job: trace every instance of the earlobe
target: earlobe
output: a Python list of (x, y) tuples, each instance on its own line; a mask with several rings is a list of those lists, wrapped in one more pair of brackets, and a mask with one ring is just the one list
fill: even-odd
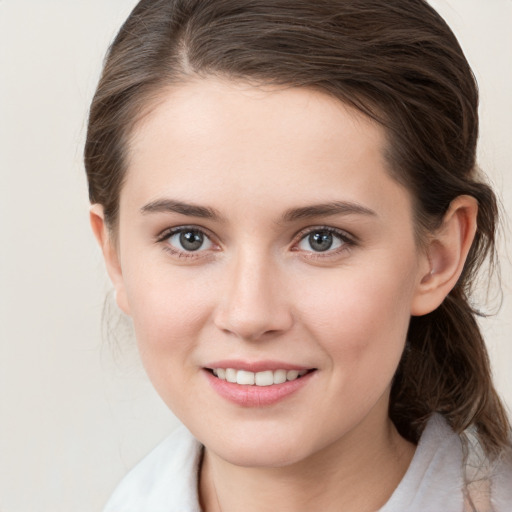
[(130, 313), (125, 291), (123, 275), (117, 249), (105, 221), (103, 206), (99, 204), (93, 204), (90, 208), (90, 222), (93, 232), (102, 252), (106, 266), (107, 272), (114, 287), (116, 300), (117, 304), (122, 311), (129, 315)]
[(420, 278), (411, 308), (411, 315), (416, 316), (428, 314), (437, 308), (456, 284), (461, 274), (475, 235), (477, 227), (478, 202), (474, 197), (463, 195), (453, 200), (447, 212), (439, 229), (432, 234), (426, 250), (426, 254), (429, 265), (429, 269)]

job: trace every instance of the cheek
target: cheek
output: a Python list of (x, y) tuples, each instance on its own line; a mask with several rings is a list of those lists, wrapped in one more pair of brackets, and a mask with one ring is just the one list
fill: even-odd
[(138, 274), (137, 279), (130, 282), (127, 287), (127, 295), (130, 305), (135, 334), (142, 363), (151, 382), (163, 400), (171, 410), (180, 417), (186, 417), (186, 412), (190, 405), (188, 397), (198, 394), (196, 374), (197, 370), (195, 355), (200, 338), (200, 333), (207, 318), (208, 300), (204, 288), (198, 280), (182, 279), (177, 271), (172, 272), (168, 270), (159, 276), (151, 273)]
[(341, 269), (337, 276), (330, 274), (309, 284), (309, 292), (303, 295), (299, 306), (304, 323), (332, 360), (332, 364), (340, 366), (340, 361), (344, 372), (360, 373), (371, 372), (376, 368), (388, 367), (393, 374), (403, 349), (410, 318), (410, 305), (412, 300), (414, 285), (413, 273), (408, 274), (401, 270), (406, 267), (385, 265), (380, 269), (370, 270), (366, 266), (364, 273), (352, 268)]
[[(140, 268), (128, 269), (125, 280), (127, 298), (142, 359), (145, 364), (150, 361), (154, 365), (171, 365), (178, 362), (180, 354), (185, 354), (192, 351), (198, 339), (197, 334), (207, 320), (210, 303), (208, 290), (200, 276), (191, 276), (182, 269), (159, 265), (147, 265), (144, 271)], [(167, 354), (175, 357), (163, 359)]]

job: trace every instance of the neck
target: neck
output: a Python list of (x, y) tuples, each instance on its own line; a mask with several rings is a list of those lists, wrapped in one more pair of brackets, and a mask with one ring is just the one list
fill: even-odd
[(357, 512), (374, 512), (386, 503), (405, 473), (413, 456), (415, 447), (400, 436), (387, 416), (376, 425), (374, 418), (367, 418), (354, 430), (335, 443), (299, 462), (284, 467), (258, 468), (234, 466), (206, 449), (201, 472), (200, 485), (202, 508), (205, 512), (263, 512), (279, 510), (283, 512), (310, 512), (311, 510)]

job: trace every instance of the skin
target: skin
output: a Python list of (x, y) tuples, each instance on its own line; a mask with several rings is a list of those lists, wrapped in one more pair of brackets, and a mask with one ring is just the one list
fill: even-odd
[[(440, 230), (418, 247), (410, 194), (390, 176), (383, 154), (387, 143), (383, 129), (360, 114), (320, 92), (302, 89), (267, 89), (210, 78), (164, 91), (131, 136), (127, 177), (120, 196), (119, 228), (115, 238), (106, 230), (101, 205), (91, 207), (92, 226), (104, 253), (120, 308), (132, 317), (142, 360), (153, 385), (170, 408), (206, 447), (200, 482), (201, 503), (205, 511), (373, 511), (385, 504), (405, 473), (416, 448), (399, 435), (387, 415), (390, 386), (405, 343), (410, 316), (428, 313), (440, 304), (458, 278), (476, 228), (476, 201), (466, 196), (455, 199)], [(276, 404), (264, 407), (241, 407), (218, 395), (209, 384), (203, 368), (224, 358), (246, 361), (278, 360), (315, 370), (303, 388)], [(169, 228), (191, 226), (208, 236), (199, 250), (186, 252)], [(332, 249), (320, 253), (312, 247), (307, 235), (327, 227), (336, 230)], [(170, 200), (214, 210), (215, 218), (206, 218), (197, 211), (174, 211), (161, 205)], [(334, 202), (345, 204), (342, 210), (298, 215), (296, 209)]]

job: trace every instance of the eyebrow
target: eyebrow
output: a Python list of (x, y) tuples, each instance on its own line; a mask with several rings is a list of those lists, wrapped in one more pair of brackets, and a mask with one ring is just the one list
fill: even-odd
[[(289, 209), (282, 215), (281, 222), (287, 223), (299, 220), (322, 216), (347, 215), (352, 215), (377, 216), (376, 212), (366, 207), (356, 203), (350, 202), (334, 201), (332, 202), (324, 203)], [(175, 213), (217, 221), (225, 220), (218, 211), (212, 208), (165, 198), (152, 201), (141, 208), (141, 214), (156, 213)]]
[(188, 216), (192, 216), (207, 219), (221, 221), (222, 217), (218, 211), (212, 208), (192, 204), (170, 199), (158, 199), (147, 204), (141, 208), (141, 214), (156, 213), (176, 213)]
[(346, 215), (352, 215), (352, 214), (368, 216), (377, 216), (376, 212), (366, 207), (356, 203), (350, 202), (345, 202), (336, 201), (302, 207), (290, 209), (283, 215), (282, 220), (285, 222), (291, 222), (308, 218), (323, 216)]

